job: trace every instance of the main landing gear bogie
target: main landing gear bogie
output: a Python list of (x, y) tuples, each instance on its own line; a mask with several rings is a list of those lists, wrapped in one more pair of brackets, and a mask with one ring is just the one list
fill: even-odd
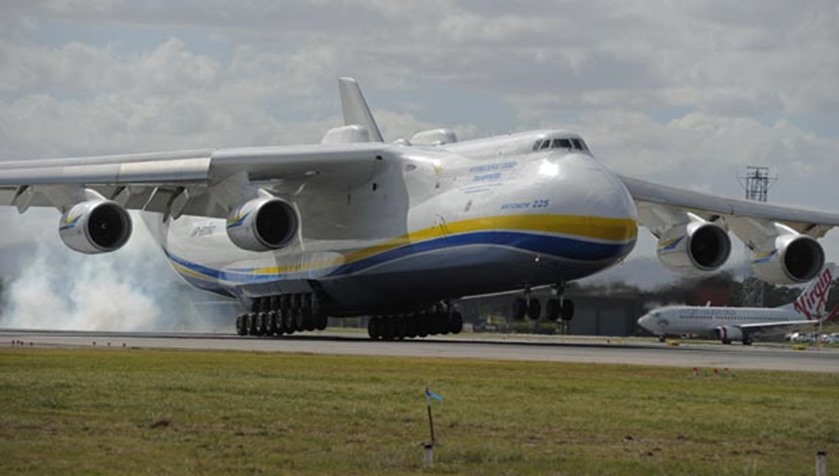
[(407, 338), (425, 337), (429, 335), (448, 334), (459, 334), (463, 328), (463, 320), (460, 312), (432, 311), (434, 312), (421, 312), (409, 314), (399, 314), (370, 317), (368, 324), (368, 334), (372, 340), (401, 340)]
[(321, 311), (316, 297), (310, 293), (266, 297), (254, 299), (251, 312), (240, 314), (236, 320), (236, 330), (238, 335), (269, 336), (287, 334), (304, 331), (321, 330), (326, 328), (328, 317), (325, 313)]

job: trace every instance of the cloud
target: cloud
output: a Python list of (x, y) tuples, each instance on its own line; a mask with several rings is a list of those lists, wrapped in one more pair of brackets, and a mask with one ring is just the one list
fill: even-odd
[(769, 165), (781, 176), (769, 199), (820, 208), (833, 208), (831, 177), (836, 175), (839, 152), (839, 90), (835, 87), (839, 71), (839, 9), (832, 0), (724, 2), (620, 1), (464, 1), (394, 2), (378, 0), (279, 2), (262, 0), (237, 4), (221, 1), (8, 1), (0, 22), (0, 157), (5, 158), (50, 157), (187, 148), (317, 142), (327, 129), (341, 123), (334, 78), (345, 74), (358, 76), (386, 135), (391, 139), (436, 126), (453, 127), (461, 137), (554, 126), (583, 132), (596, 154), (616, 170), (656, 181), (733, 196), (742, 195), (735, 177), (746, 165)]

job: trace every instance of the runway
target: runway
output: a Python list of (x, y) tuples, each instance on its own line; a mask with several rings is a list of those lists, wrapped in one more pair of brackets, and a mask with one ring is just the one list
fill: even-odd
[(627, 339), (599, 337), (543, 336), (503, 336), (470, 334), (393, 342), (371, 341), (360, 333), (324, 332), (274, 338), (245, 337), (223, 334), (201, 333), (155, 333), (52, 331), (0, 329), (0, 343), (7, 346), (79, 348), (122, 348), (212, 350), (345, 355), (464, 358), (496, 360), (541, 361), (715, 368), (829, 372), (839, 373), (839, 348), (810, 348), (796, 350), (787, 345), (764, 344), (751, 346), (714, 344), (683, 341), (677, 346), (668, 346), (652, 339)]

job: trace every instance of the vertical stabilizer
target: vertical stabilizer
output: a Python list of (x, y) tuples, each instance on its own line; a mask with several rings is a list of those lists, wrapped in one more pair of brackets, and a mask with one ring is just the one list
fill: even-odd
[(339, 88), (345, 125), (360, 125), (366, 127), (369, 132), (371, 142), (383, 142), (383, 138), (377, 125), (373, 117), (357, 82), (354, 78), (347, 77), (339, 78)]
[(832, 264), (828, 264), (819, 274), (816, 278), (807, 285), (794, 302), (781, 307), (787, 309), (791, 309), (809, 320), (818, 320), (824, 317), (828, 294), (834, 277), (833, 273), (834, 267)]

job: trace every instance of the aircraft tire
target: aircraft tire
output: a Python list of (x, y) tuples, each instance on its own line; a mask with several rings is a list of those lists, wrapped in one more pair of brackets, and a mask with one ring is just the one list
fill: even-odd
[(570, 321), (573, 319), (575, 312), (575, 306), (573, 301), (566, 299), (562, 305), (560, 316), (563, 321)]
[(394, 323), (392, 318), (383, 316), (381, 319), (381, 335), (383, 340), (393, 340), (394, 336)]
[(535, 298), (531, 298), (526, 304), (527, 309), (526, 310), (527, 316), (532, 320), (538, 320), (541, 316), (541, 304), (539, 300)]
[(527, 311), (527, 301), (523, 298), (515, 298), (513, 302), (512, 309), (512, 315), (515, 320), (519, 321), (523, 319)]
[(287, 333), (289, 329), (288, 324), (288, 313), (285, 309), (281, 309), (276, 311), (277, 315), (277, 325), (278, 335), (281, 335)]
[(377, 318), (373, 317), (369, 317), (367, 328), (368, 334), (371, 340), (378, 340), (379, 337), (378, 332), (378, 325)]
[(417, 336), (421, 338), (426, 338), (429, 334), (429, 318), (430, 316), (424, 313), (416, 313), (412, 315), (416, 323)]
[(440, 322), (440, 313), (432, 313), (425, 316), (428, 323), (428, 334), (433, 336), (439, 334), (441, 329)]
[(303, 330), (307, 331), (311, 331), (315, 330), (316, 326), (315, 321), (315, 317), (312, 313), (311, 308), (302, 308), (303, 322)]
[(279, 329), (279, 317), (277, 311), (268, 311), (268, 323), (269, 321), (268, 330), (268, 335), (272, 336), (280, 334)]
[(247, 331), (248, 335), (257, 335), (257, 317), (256, 313), (252, 312), (247, 314), (246, 320), (247, 324)]
[(263, 312), (257, 313), (257, 318), (256, 327), (257, 335), (262, 336), (267, 335), (268, 319), (267, 313)]
[(392, 317), (394, 324), (394, 337), (400, 340), (405, 338), (407, 334), (407, 322), (405, 318), (401, 315)]
[(320, 331), (322, 331), (326, 329), (328, 325), (328, 318), (329, 318), (327, 314), (321, 311), (317, 313), (315, 321), (316, 325), (315, 328)]
[(304, 316), (302, 308), (293, 308), (291, 312), (293, 317), (293, 331), (303, 331), (305, 327)]
[(406, 322), (406, 337), (413, 338), (417, 337), (418, 333), (418, 323), (414, 314), (408, 314), (403, 317)]
[(462, 331), (463, 327), (463, 320), (461, 312), (454, 311), (451, 315), (449, 319), (449, 332), (454, 334), (458, 334)]
[(239, 314), (236, 319), (236, 321), (235, 325), (236, 331), (239, 336), (243, 336), (247, 334), (246, 327), (244, 323), (245, 321), (245, 315), (243, 314)]

